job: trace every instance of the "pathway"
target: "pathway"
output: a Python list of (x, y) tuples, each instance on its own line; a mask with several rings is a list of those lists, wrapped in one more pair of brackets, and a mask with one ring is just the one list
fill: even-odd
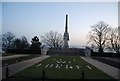
[(114, 67), (106, 64), (98, 61), (90, 58), (88, 57), (80, 57), (83, 59), (94, 66), (98, 68), (109, 75), (115, 79), (120, 79), (118, 76), (120, 71), (120, 69)]
[[(22, 62), (14, 64), (8, 66), (9, 68), (9, 76), (11, 76), (16, 73), (30, 66), (31, 66), (36, 63), (49, 57), (50, 56), (42, 56), (40, 57), (39, 57), (32, 59)], [(6, 68), (6, 67), (5, 65), (2, 69), (2, 78), (5, 78)]]

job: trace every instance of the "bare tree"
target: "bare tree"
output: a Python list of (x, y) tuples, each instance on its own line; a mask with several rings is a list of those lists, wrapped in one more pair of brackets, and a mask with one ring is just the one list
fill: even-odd
[(21, 39), (19, 38), (15, 38), (12, 42), (12, 49), (20, 49), (21, 47)]
[(109, 25), (105, 23), (102, 21), (101, 21), (96, 24), (92, 26), (91, 27), (91, 31), (89, 33), (89, 43), (92, 43), (92, 45), (96, 45), (94, 46), (98, 47), (98, 52), (101, 53), (102, 53), (106, 43), (108, 39)]
[(11, 48), (12, 44), (12, 40), (14, 39), (15, 35), (13, 33), (9, 32), (8, 32), (2, 35), (2, 50), (6, 52), (7, 52), (7, 50)]
[(62, 34), (61, 34), (57, 32), (51, 31), (47, 33), (46, 33), (42, 36), (41, 37), (41, 41), (45, 44), (53, 48), (61, 48), (63, 45), (63, 38)]
[(2, 35), (0, 35), (0, 46), (2, 49)]
[(26, 37), (24, 36), (22, 36), (21, 39), (22, 43), (21, 41), (21, 47), (22, 49), (29, 48), (29, 43)]
[(120, 41), (118, 33), (118, 28), (111, 28), (109, 34), (109, 42), (108, 43), (110, 48), (112, 48), (116, 53), (120, 53)]
[(22, 38), (17, 38), (13, 40), (12, 44), (12, 48), (15, 49), (25, 49), (29, 47), (29, 44), (26, 37), (24, 36), (20, 37)]

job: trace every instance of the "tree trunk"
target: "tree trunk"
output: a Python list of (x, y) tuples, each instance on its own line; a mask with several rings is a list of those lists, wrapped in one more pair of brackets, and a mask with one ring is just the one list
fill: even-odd
[(103, 53), (103, 49), (102, 46), (100, 46), (98, 51), (99, 53)]

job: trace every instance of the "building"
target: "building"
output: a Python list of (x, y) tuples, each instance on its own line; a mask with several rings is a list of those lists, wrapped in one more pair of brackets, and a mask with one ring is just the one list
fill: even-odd
[(63, 41), (64, 39), (64, 48), (69, 48), (69, 44), (68, 43), (69, 39), (68, 26), (68, 15), (66, 13), (66, 18), (65, 29), (64, 36)]

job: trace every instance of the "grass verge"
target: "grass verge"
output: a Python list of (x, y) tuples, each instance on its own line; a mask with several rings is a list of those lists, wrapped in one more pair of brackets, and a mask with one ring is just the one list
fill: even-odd
[[(84, 78), (87, 79), (114, 79), (108, 75), (95, 67), (85, 61), (81, 58), (76, 56), (53, 56), (51, 57), (50, 57), (36, 64), (21, 71), (13, 76), (11, 77), (22, 78), (42, 78), (42, 72), (44, 68), (45, 70), (45, 78), (48, 79), (81, 79), (82, 75), (82, 69), (84, 72)], [(58, 64), (60, 68), (57, 67), (56, 69), (56, 67)], [(79, 68), (79, 69), (76, 67), (78, 64)], [(65, 67), (68, 65), (68, 68)], [(91, 68), (86, 67), (88, 66)], [(64, 63), (62, 63), (62, 62), (66, 62)], [(61, 62), (60, 64), (60, 60)], [(53, 63), (53, 67), (52, 65)], [(39, 65), (41, 66), (38, 66)], [(73, 68), (70, 68), (71, 67)]]
[(16, 58), (6, 60), (2, 60), (2, 66), (9, 65), (20, 62), (34, 58), (39, 56), (41, 55), (27, 55), (29, 56), (25, 56)]
[(2, 53), (1, 56), (9, 56), (16, 55), (18, 54), (8, 53)]

